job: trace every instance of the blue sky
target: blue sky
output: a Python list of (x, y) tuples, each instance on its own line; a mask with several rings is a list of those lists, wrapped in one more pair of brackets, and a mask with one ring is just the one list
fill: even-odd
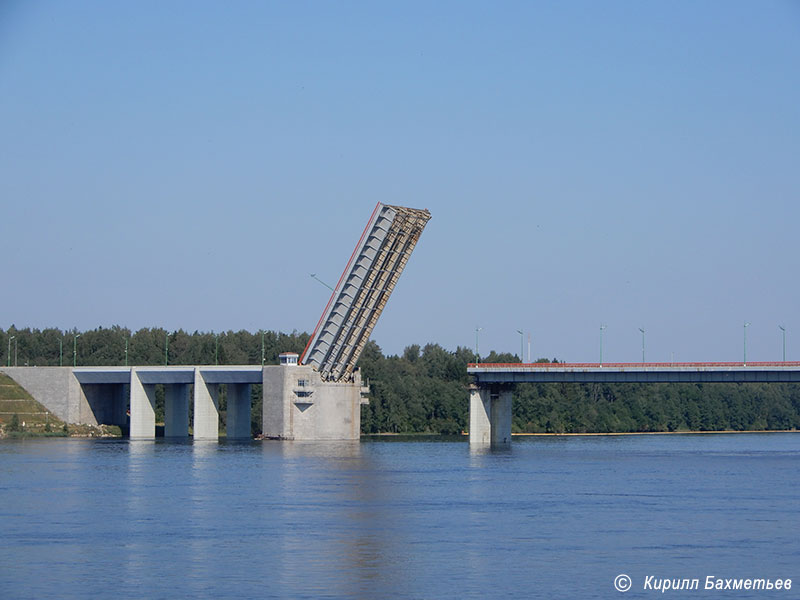
[(387, 353), (399, 353), (409, 343), (473, 346), (480, 325), (480, 350), (519, 352), (518, 328), (533, 334), (533, 355), (580, 361), (597, 361), (603, 324), (605, 361), (641, 360), (641, 326), (646, 330), (647, 360), (741, 360), (746, 320), (749, 360), (781, 359), (780, 323), (787, 327), (787, 359), (800, 359), (798, 222), (800, 210), (800, 2), (630, 2), (27, 2), (6, 0), (0, 4), (0, 242), (3, 257), (0, 326), (87, 328), (115, 325), (208, 331), (265, 329), (311, 331), (330, 295), (309, 273), (335, 284), (376, 202), (430, 209), (432, 218), (372, 337)]

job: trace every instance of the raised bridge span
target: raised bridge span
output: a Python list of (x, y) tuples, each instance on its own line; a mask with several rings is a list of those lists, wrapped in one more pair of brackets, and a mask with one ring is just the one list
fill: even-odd
[(473, 376), (473, 383), (470, 388), (470, 413), (469, 440), (471, 445), (504, 445), (511, 441), (512, 401), (513, 386), (517, 383), (738, 383), (761, 382), (800, 382), (800, 362), (683, 362), (676, 363), (472, 363), (468, 365), (468, 373)]

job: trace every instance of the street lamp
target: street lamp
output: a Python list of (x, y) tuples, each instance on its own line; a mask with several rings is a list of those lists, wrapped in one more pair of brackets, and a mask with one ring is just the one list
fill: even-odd
[(261, 330), (261, 362), (262, 368), (265, 364), (265, 334), (264, 330)]
[(168, 351), (169, 333), (165, 331), (165, 366), (168, 366)]
[(77, 338), (81, 336), (81, 334), (76, 334), (74, 337), (73, 361), (73, 366), (76, 367), (77, 365)]
[(218, 344), (219, 334), (215, 334), (215, 365), (219, 365), (218, 358)]
[(642, 334), (642, 363), (645, 363), (645, 329), (643, 328), (639, 328), (639, 330)]
[(746, 357), (746, 349), (747, 335), (746, 337), (747, 327), (751, 324), (748, 322), (744, 322), (743, 329), (743, 366), (746, 366), (747, 362)]
[(520, 335), (520, 363), (524, 362), (523, 361), (524, 337), (524, 335), (522, 330), (516, 330)]
[(125, 341), (125, 365), (127, 368), (128, 364), (128, 338), (126, 335), (124, 339)]
[(15, 337), (14, 343), (15, 347), (14, 362), (14, 366), (17, 367), (18, 365), (17, 361), (18, 351), (18, 341)]
[(606, 328), (606, 325), (601, 325), (600, 328), (600, 367), (602, 367), (603, 361), (603, 332)]
[(334, 288), (317, 277), (315, 273), (311, 273), (310, 276), (317, 281), (332, 291), (335, 291)]
[(478, 335), (480, 330), (481, 332), (482, 328), (483, 327), (477, 327), (476, 325), (475, 334), (475, 347), (476, 363), (480, 363), (480, 359), (478, 349)]
[(62, 336), (59, 340), (59, 366), (63, 366), (63, 334)]
[(782, 332), (783, 344), (783, 362), (786, 362), (786, 330), (784, 326), (780, 325), (779, 324), (779, 328)]
[(11, 365), (11, 356), (10, 351), (11, 345), (11, 341), (15, 339), (15, 336), (10, 336), (8, 340), (7, 359), (7, 366), (10, 367)]

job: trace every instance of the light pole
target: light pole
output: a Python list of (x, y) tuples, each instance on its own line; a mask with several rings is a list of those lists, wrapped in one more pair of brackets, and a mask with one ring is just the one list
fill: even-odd
[(168, 332), (165, 331), (165, 366), (168, 366), (168, 348), (169, 336)]
[(215, 365), (219, 365), (218, 358), (218, 344), (219, 334), (215, 334)]
[(530, 365), (531, 361), (531, 335), (529, 331), (528, 338), (528, 346), (527, 361)]
[(59, 366), (63, 366), (63, 335), (59, 340)]
[(606, 328), (606, 325), (601, 325), (600, 328), (600, 367), (602, 367), (603, 361), (603, 332)]
[(128, 338), (126, 335), (124, 339), (125, 341), (125, 365), (127, 368), (128, 364)]
[(73, 366), (76, 367), (77, 365), (77, 339), (82, 335), (77, 333), (74, 337), (73, 361)]
[(522, 330), (516, 330), (520, 335), (520, 363), (524, 362), (523, 361), (524, 338), (524, 335)]
[(743, 366), (746, 366), (747, 362), (746, 355), (746, 349), (747, 335), (746, 337), (747, 327), (751, 324), (748, 322), (744, 322), (743, 329)]
[(10, 351), (11, 345), (11, 341), (15, 339), (15, 336), (10, 336), (8, 340), (7, 359), (7, 366), (10, 367), (11, 365), (11, 356)]
[(15, 337), (14, 344), (15, 348), (14, 361), (14, 366), (17, 367), (18, 365), (17, 361), (18, 351), (18, 341)]
[(643, 328), (639, 328), (640, 333), (641, 331), (642, 337), (642, 363), (645, 363), (645, 329)]
[(317, 281), (332, 291), (335, 291), (334, 288), (329, 285), (317, 277), (315, 273), (311, 273), (310, 276)]
[(265, 334), (264, 330), (261, 330), (261, 363), (262, 367), (264, 366), (265, 362)]
[(783, 362), (786, 362), (786, 330), (784, 326), (780, 325), (779, 324), (779, 328), (782, 332), (783, 344), (782, 343), (783, 349)]
[(480, 330), (481, 332), (482, 328), (483, 327), (477, 327), (476, 325), (475, 334), (475, 347), (476, 363), (479, 363), (480, 361), (479, 353), (478, 348), (478, 335)]

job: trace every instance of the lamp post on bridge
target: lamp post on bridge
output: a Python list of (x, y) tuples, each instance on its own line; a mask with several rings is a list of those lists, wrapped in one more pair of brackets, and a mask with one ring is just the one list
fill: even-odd
[(311, 273), (310, 276), (318, 282), (320, 283), (329, 289), (333, 292), (335, 291), (333, 287), (332, 287), (328, 284), (317, 277), (315, 273)]
[(600, 329), (600, 367), (602, 367), (603, 361), (603, 331), (606, 329), (606, 325), (601, 324)]
[(747, 335), (746, 337), (747, 327), (751, 324), (748, 322), (744, 322), (743, 329), (743, 366), (747, 366), (746, 351)]
[(168, 350), (169, 334), (166, 330), (165, 333), (165, 366), (168, 366)]
[(641, 331), (642, 337), (642, 363), (645, 363), (645, 329), (643, 328), (639, 328), (640, 333)]
[(520, 335), (520, 363), (523, 363), (524, 357), (523, 359), (524, 339), (524, 335), (522, 330), (516, 330)]
[(477, 327), (476, 325), (475, 334), (475, 349), (476, 363), (479, 363), (480, 361), (479, 353), (478, 348), (478, 335), (480, 330), (481, 332), (482, 328), (483, 327)]
[(779, 328), (782, 332), (783, 344), (782, 342), (783, 354), (783, 362), (786, 362), (786, 330), (784, 326), (779, 324)]
[(528, 344), (527, 361), (530, 365), (531, 361), (531, 335), (529, 331), (528, 336)]
[(264, 330), (261, 330), (261, 363), (262, 367), (264, 366), (265, 362), (265, 334)]
[(59, 340), (59, 366), (63, 366), (63, 334), (62, 336)]

